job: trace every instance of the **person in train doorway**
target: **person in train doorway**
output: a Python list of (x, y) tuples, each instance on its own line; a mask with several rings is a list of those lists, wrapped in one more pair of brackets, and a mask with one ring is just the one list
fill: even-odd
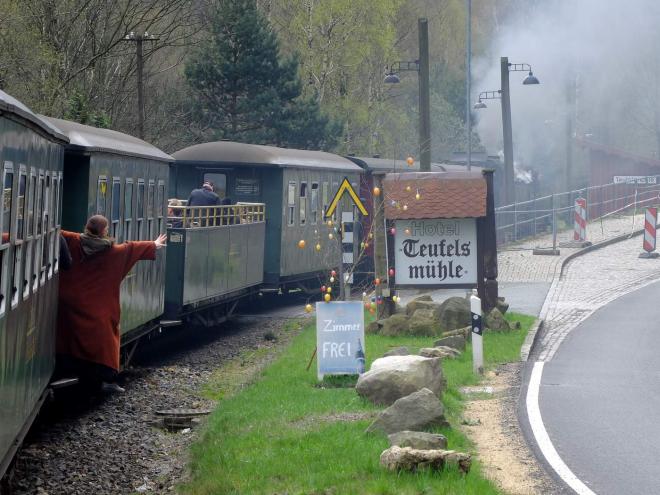
[(125, 391), (116, 382), (120, 364), (120, 283), (139, 260), (155, 260), (157, 250), (166, 246), (166, 235), (161, 235), (154, 241), (133, 241), (117, 244), (108, 234), (108, 221), (104, 216), (94, 215), (88, 220), (83, 234), (61, 231), (71, 253), (72, 263), (68, 270), (60, 272), (56, 346), (60, 370), (77, 373), (84, 385), (101, 388), (104, 392), (121, 392)]
[[(201, 188), (192, 190), (187, 205), (189, 207), (194, 207), (217, 206), (221, 205), (221, 199), (214, 191), (214, 186), (211, 181), (205, 180)], [(207, 226), (207, 221), (205, 217), (215, 216), (216, 212), (212, 210), (201, 209), (203, 210), (191, 211), (193, 218), (199, 218), (199, 222), (200, 226)], [(209, 224), (214, 225), (213, 219), (209, 219)]]

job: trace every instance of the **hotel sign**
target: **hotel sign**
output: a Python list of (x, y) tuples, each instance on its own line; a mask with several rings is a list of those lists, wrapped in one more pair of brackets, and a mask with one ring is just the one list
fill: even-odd
[(477, 249), (477, 227), (475, 218), (462, 218), (458, 219), (424, 219), (396, 220), (394, 224), (395, 228), (394, 251), (396, 272), (395, 279), (396, 286), (477, 286), (478, 277), (477, 268), (478, 264)]

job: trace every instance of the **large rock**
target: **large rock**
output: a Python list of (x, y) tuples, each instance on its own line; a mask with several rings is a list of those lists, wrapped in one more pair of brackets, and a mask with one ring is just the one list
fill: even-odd
[(505, 320), (503, 315), (497, 308), (493, 308), (486, 316), (485, 321), (485, 326), (487, 329), (500, 331), (503, 330), (510, 330), (509, 323)]
[(458, 350), (459, 351), (464, 351), (466, 344), (466, 338), (462, 335), (453, 335), (444, 337), (434, 342), (434, 347), (450, 347)]
[(402, 431), (387, 435), (391, 446), (408, 447), (419, 450), (425, 450), (446, 449), (447, 445), (447, 438), (443, 435), (424, 432), (412, 431)]
[(435, 336), (440, 334), (442, 330), (439, 325), (438, 321), (434, 317), (434, 311), (430, 309), (417, 309), (412, 315), (409, 320), (408, 325), (409, 334), (417, 336)]
[(463, 328), (471, 325), (471, 315), (470, 304), (467, 299), (459, 297), (451, 297), (444, 301), (437, 310), (436, 315), (441, 327), (445, 330), (451, 330)]
[(380, 413), (374, 422), (367, 428), (366, 432), (382, 431), (388, 434), (406, 430), (421, 431), (440, 426), (447, 426), (448, 424), (445, 418), (443, 405), (435, 393), (426, 388), (422, 389), (397, 400), (389, 407)]
[(407, 316), (402, 314), (393, 314), (389, 318), (379, 321), (380, 325), (380, 334), (386, 336), (395, 336), (404, 335), (408, 333), (408, 326), (409, 324)]
[(507, 312), (509, 308), (509, 304), (506, 302), (504, 297), (498, 297), (495, 306), (503, 315)]
[(365, 329), (365, 333), (370, 334), (377, 334), (381, 331), (382, 323), (378, 320), (376, 320), (371, 322), (367, 325)]
[(419, 354), (421, 356), (430, 358), (434, 357), (442, 359), (449, 358), (454, 358), (459, 356), (462, 353), (454, 348), (442, 346), (444, 347), (440, 347), (424, 348), (420, 349)]
[(410, 316), (414, 314), (416, 311), (421, 309), (433, 311), (439, 308), (440, 304), (434, 302), (430, 300), (419, 300), (417, 299), (410, 302), (406, 305), (406, 314)]
[(375, 404), (381, 404), (390, 405), (398, 399), (406, 396), (423, 388), (427, 388), (439, 398), (443, 392), (444, 384), (441, 359), (436, 358), (427, 358), (416, 355), (409, 355), (405, 356), (390, 356), (377, 359), (373, 362), (370, 370), (359, 377), (356, 388), (358, 394)]
[(383, 357), (396, 356), (405, 356), (410, 355), (410, 352), (408, 348), (404, 346), (400, 346), (390, 350), (386, 352), (383, 356)]
[(447, 331), (444, 331), (441, 335), (441, 337), (446, 337), (453, 336), (457, 335), (462, 336), (467, 340), (469, 341), (471, 337), (472, 329), (471, 325), (466, 327)]
[(387, 469), (393, 471), (410, 471), (414, 472), (420, 469), (442, 470), (446, 466), (457, 466), (461, 472), (467, 474), (471, 466), (471, 455), (454, 451), (436, 450), (419, 450), (408, 447), (403, 447), (393, 446), (383, 452), (380, 458), (380, 464)]

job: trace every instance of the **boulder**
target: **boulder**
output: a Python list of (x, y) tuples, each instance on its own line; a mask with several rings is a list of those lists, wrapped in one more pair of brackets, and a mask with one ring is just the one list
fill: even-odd
[(410, 352), (408, 348), (404, 346), (402, 346), (390, 350), (386, 352), (383, 356), (383, 357), (396, 356), (405, 356), (410, 355)]
[(371, 425), (367, 428), (366, 432), (382, 431), (387, 434), (406, 430), (419, 431), (441, 426), (449, 426), (445, 418), (443, 405), (435, 393), (425, 387), (397, 400), (389, 407), (380, 413)]
[(419, 450), (408, 447), (403, 447), (393, 446), (383, 452), (380, 457), (380, 464), (387, 469), (393, 471), (410, 471), (414, 472), (420, 469), (442, 470), (447, 466), (457, 466), (460, 471), (465, 474), (469, 472), (471, 465), (471, 455), (454, 451), (438, 450)]
[(376, 320), (378, 321), (373, 321), (368, 324), (365, 329), (365, 333), (370, 334), (377, 334), (381, 331), (382, 325), (381, 321)]
[(509, 308), (509, 304), (506, 302), (504, 297), (498, 297), (495, 306), (503, 315), (507, 312)]
[(431, 433), (405, 430), (388, 435), (388, 438), (391, 446), (405, 447), (409, 447), (414, 449), (423, 450), (446, 449), (447, 445), (447, 440), (444, 435)]
[(462, 336), (468, 341), (472, 340), (471, 339), (472, 327), (468, 326), (463, 328), (453, 330), (445, 331), (441, 334), (442, 337), (446, 337), (453, 336), (457, 335)]
[(408, 326), (409, 334), (417, 336), (434, 336), (440, 334), (441, 329), (437, 321), (434, 317), (434, 311), (429, 309), (417, 309), (412, 315), (409, 320)]
[(459, 351), (464, 351), (466, 344), (466, 338), (462, 335), (453, 335), (444, 337), (434, 342), (434, 347), (450, 347), (455, 349)]
[(444, 330), (451, 330), (463, 328), (471, 325), (471, 316), (470, 303), (466, 298), (456, 297), (450, 297), (442, 303), (436, 312), (436, 317)]
[(493, 308), (486, 316), (484, 324), (486, 328), (492, 330), (510, 330), (509, 323), (505, 320), (503, 315), (497, 308)]
[(419, 350), (419, 355), (425, 357), (435, 357), (443, 359), (446, 358), (454, 358), (460, 356), (461, 352), (453, 348), (449, 347), (434, 347), (432, 348), (423, 348)]
[(416, 301), (423, 301), (432, 302), (433, 300), (431, 296), (427, 294), (426, 294), (415, 297), (411, 301), (411, 302)]
[(439, 308), (440, 304), (436, 303), (432, 301), (422, 300), (413, 300), (406, 305), (406, 314), (410, 316), (414, 314), (416, 311), (421, 309), (433, 311)]
[(407, 355), (405, 356), (390, 356), (377, 359), (372, 363), (371, 369), (359, 377), (356, 386), (357, 393), (374, 404), (381, 404), (390, 405), (398, 399), (406, 396), (423, 388), (427, 388), (439, 398), (445, 385), (440, 358), (428, 358), (416, 355)]
[(404, 335), (408, 333), (408, 324), (409, 324), (407, 316), (402, 314), (393, 314), (389, 318), (378, 321), (381, 323), (380, 334), (386, 336), (395, 336)]

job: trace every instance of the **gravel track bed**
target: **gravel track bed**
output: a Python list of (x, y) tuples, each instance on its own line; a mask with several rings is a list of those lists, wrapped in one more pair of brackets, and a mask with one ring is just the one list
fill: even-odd
[(279, 316), (266, 318), (243, 318), (212, 330), (197, 330), (193, 337), (183, 331), (175, 331), (144, 345), (131, 366), (121, 377), (126, 390), (124, 394), (105, 396), (83, 396), (78, 392), (60, 397), (42, 416), (33, 428), (16, 460), (15, 467), (9, 481), (12, 495), (96, 494), (100, 495), (142, 493), (176, 493), (176, 484), (185, 478), (188, 447), (198, 434), (199, 427), (189, 432), (168, 432), (150, 425), (156, 410), (176, 408), (211, 409), (215, 403), (200, 396), (199, 391), (215, 370), (245, 351), (280, 345), (286, 338), (282, 328), (287, 319)]

